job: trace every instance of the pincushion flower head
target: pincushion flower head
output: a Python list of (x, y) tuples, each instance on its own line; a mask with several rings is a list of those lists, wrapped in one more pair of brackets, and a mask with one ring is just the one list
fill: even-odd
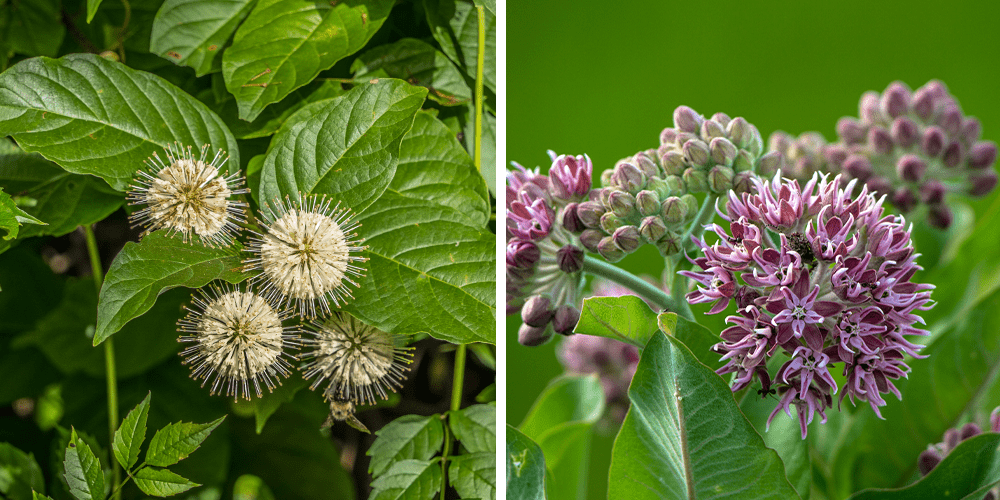
[(361, 224), (353, 220), (353, 213), (339, 204), (331, 208), (332, 200), (315, 195), (305, 196), (299, 194), (296, 199), (276, 200), (273, 205), (265, 204), (260, 212), (264, 223), (264, 234), (254, 234), (246, 250), (254, 255), (244, 262), (246, 269), (260, 271), (251, 279), (251, 283), (262, 283), (262, 294), (280, 299), (281, 303), (295, 302), (295, 311), (302, 317), (315, 318), (318, 310), (324, 315), (330, 314), (329, 299), (338, 308), (353, 297), (349, 286), (359, 286), (353, 278), (362, 277), (364, 270), (356, 264), (368, 261), (360, 253), (368, 248), (356, 232)]
[(192, 365), (192, 377), (203, 380), (202, 387), (211, 380), (211, 394), (224, 393), (228, 396), (250, 398), (250, 384), (258, 398), (262, 396), (261, 383), (270, 390), (291, 373), (288, 359), (295, 359), (284, 352), (286, 347), (296, 348), (299, 343), (298, 329), (294, 327), (282, 327), (282, 321), (288, 317), (288, 313), (277, 308), (274, 303), (248, 289), (244, 292), (237, 287), (213, 285), (199, 290), (199, 295), (192, 298), (194, 309), (188, 309), (188, 314), (178, 322), (179, 330), (186, 335), (180, 337), (179, 341), (194, 344), (179, 353), (185, 358), (183, 363)]
[[(930, 286), (910, 281), (918, 269), (909, 231), (901, 217), (886, 214), (881, 202), (865, 186), (853, 195), (857, 180), (843, 185), (840, 175), (831, 180), (817, 173), (805, 186), (776, 174), (771, 182), (754, 179), (754, 191), (740, 195), (731, 192), (723, 218), (728, 221), (729, 229), (714, 224), (705, 227), (718, 236), (717, 243), (695, 240), (704, 254), (692, 260), (697, 270), (681, 272), (696, 282), (696, 289), (686, 296), (690, 303), (715, 303), (709, 314), (720, 313), (735, 301), (737, 314), (725, 318), (732, 325), (721, 333), (722, 341), (713, 348), (728, 362), (718, 373), (732, 373), (734, 392), (759, 380), (764, 394), (775, 390), (780, 400), (769, 421), (783, 408), (791, 416), (791, 407), (796, 407), (803, 437), (816, 412), (825, 422), (825, 410), (832, 405), (832, 395), (841, 390), (840, 399), (867, 401), (876, 415), (886, 403), (881, 394), (901, 395), (891, 381), (909, 373), (904, 356), (918, 356), (919, 347), (905, 337), (928, 334), (914, 325), (923, 322), (917, 312), (931, 308)], [(768, 372), (767, 361), (778, 352), (789, 357), (774, 374)], [(832, 376), (832, 369), (842, 364), (847, 381), (841, 389)]]
[(335, 312), (328, 319), (313, 323), (311, 332), (314, 338), (304, 340), (305, 344), (316, 348), (303, 354), (302, 359), (312, 359), (303, 369), (305, 379), (315, 378), (310, 388), (314, 389), (322, 383), (327, 382), (323, 397), (329, 400), (350, 401), (360, 404), (375, 404), (376, 398), (387, 399), (388, 393), (400, 388), (412, 361), (412, 348), (405, 347), (409, 337), (404, 335), (388, 333), (366, 324), (346, 313)]
[(248, 189), (240, 188), (245, 181), (239, 173), (226, 177), (220, 172), (229, 158), (225, 152), (217, 151), (211, 162), (206, 162), (209, 145), (203, 145), (199, 156), (195, 157), (190, 146), (185, 147), (175, 144), (165, 149), (166, 161), (161, 160), (156, 152), (144, 163), (149, 170), (140, 170), (127, 195), (130, 205), (143, 204), (147, 206), (133, 213), (130, 218), (134, 226), (140, 225), (146, 228), (146, 233), (165, 228), (169, 235), (179, 231), (184, 242), (188, 242), (192, 234), (198, 235), (207, 246), (228, 245), (238, 232), (237, 222), (243, 223), (246, 203), (229, 199), (233, 196), (248, 193)]

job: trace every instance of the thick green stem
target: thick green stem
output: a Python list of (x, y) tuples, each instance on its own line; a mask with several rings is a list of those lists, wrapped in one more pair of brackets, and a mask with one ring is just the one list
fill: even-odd
[[(113, 338), (108, 338), (103, 342), (105, 354), (108, 403), (109, 439), (112, 447), (108, 449), (113, 451), (114, 441), (114, 434), (118, 426), (118, 404), (116, 370)], [(103, 280), (103, 272), (96, 241), (91, 225), (83, 225), (94, 282), (96, 290), (99, 298)], [(121, 472), (116, 461), (112, 459), (110, 463), (113, 474), (113, 484), (121, 483)], [(120, 491), (116, 491), (112, 498), (120, 500)]]
[[(467, 347), (466, 343), (457, 346), (455, 354), (452, 393), (450, 409), (454, 412), (461, 408)], [(442, 476), (441, 499), (444, 500), (447, 483), (447, 458), (452, 446), (451, 437), (446, 425), (445, 430), (445, 436), (442, 460)]]
[(584, 259), (583, 271), (612, 281), (628, 288), (657, 306), (667, 311), (675, 312), (689, 320), (693, 320), (689, 309), (685, 314), (685, 308), (680, 306), (675, 298), (653, 285), (645, 281), (631, 273), (592, 256), (588, 256)]
[(474, 163), (478, 171), (481, 171), (481, 152), (482, 130), (483, 106), (483, 73), (485, 54), (485, 24), (484, 7), (480, 5), (476, 7), (478, 20), (478, 43), (477, 64), (475, 90), (475, 127), (474, 150)]

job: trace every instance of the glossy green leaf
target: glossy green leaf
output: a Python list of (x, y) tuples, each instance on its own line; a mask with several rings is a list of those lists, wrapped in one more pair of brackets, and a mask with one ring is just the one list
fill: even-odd
[(146, 466), (139, 470), (134, 476), (135, 483), (144, 494), (160, 497), (172, 496), (201, 485), (192, 482), (175, 473), (165, 469), (158, 469)]
[(163, 467), (172, 465), (182, 460), (195, 451), (216, 427), (225, 419), (225, 415), (212, 422), (204, 424), (198, 424), (182, 422), (172, 423), (157, 431), (150, 443), (146, 453), (145, 464), (154, 466)]
[(418, 415), (405, 415), (396, 419), (381, 429), (375, 431), (376, 438), (367, 452), (371, 459), (368, 472), (374, 477), (379, 477), (394, 463), (405, 459), (428, 460), (442, 450), (444, 436), (444, 428), (441, 422), (440, 415), (422, 416)]
[(198, 76), (222, 70), (222, 53), (239, 24), (247, 16), (255, 0), (165, 0), (153, 20), (149, 51), (177, 64), (193, 68)]
[(494, 452), (477, 452), (452, 458), (449, 465), (448, 474), (449, 483), (459, 494), (462, 499), (496, 500), (496, 457)]
[(294, 399), (296, 393), (307, 386), (309, 384), (300, 376), (294, 376), (283, 381), (276, 387), (272, 390), (266, 393), (260, 398), (254, 398), (251, 402), (254, 413), (256, 429), (257, 434), (261, 433), (267, 421), (281, 405), (290, 402)]
[[(266, 108), (251, 123), (239, 118), (236, 100), (230, 97), (221, 104), (220, 116), (229, 127), (237, 139), (251, 139), (269, 136), (277, 132), (287, 119), (304, 106), (320, 101), (340, 96), (346, 92), (338, 82), (330, 81), (316, 81), (293, 91), (286, 99)], [(250, 175), (248, 167), (247, 175)]]
[(235, 139), (215, 113), (186, 93), (153, 74), (135, 70), (92, 54), (70, 54), (59, 59), (37, 58), (22, 61), (0, 74), (0, 128), (14, 137), (25, 151), (36, 151), (73, 173), (98, 175), (119, 191), (124, 191), (147, 157), (174, 142), (197, 147), (206, 144), (228, 151), (231, 158), (228, 164), (233, 172), (239, 164), (239, 152)]
[[(813, 476), (812, 461), (809, 451), (809, 440), (802, 439), (798, 420), (784, 415), (774, 419), (767, 431), (763, 433), (764, 442), (767, 447), (776, 451), (783, 463), (787, 479), (802, 499), (806, 500), (810, 499)], [(771, 399), (766, 399), (768, 406), (773, 407), (776, 402)], [(750, 393), (749, 398), (759, 397)], [(755, 428), (760, 429), (764, 426), (757, 426)]]
[(412, 84), (428, 88), (428, 97), (443, 105), (450, 106), (466, 104), (472, 100), (472, 90), (459, 70), (444, 54), (425, 42), (411, 38), (404, 38), (391, 44), (379, 46), (360, 55), (351, 66), (355, 79), (370, 78), (396, 78), (404, 80)]
[(470, 453), (484, 452), (495, 453), (496, 447), (496, 406), (487, 404), (471, 405), (461, 410), (449, 412), (449, 426), (455, 436)]
[(429, 500), (435, 497), (441, 488), (442, 477), (441, 464), (435, 460), (420, 460), (408, 459), (396, 462), (382, 475), (370, 483), (373, 489), (369, 500)]
[(986, 433), (963, 441), (953, 450), (925, 477), (908, 487), (890, 490), (880, 489), (866, 490), (851, 496), (849, 500), (934, 500), (947, 498), (977, 500), (983, 498), (987, 490), (1000, 483), (1000, 434)]
[(205, 248), (196, 239), (187, 245), (178, 237), (166, 237), (161, 230), (148, 235), (139, 243), (127, 243), (109, 268), (101, 290), (94, 345), (99, 344), (119, 330), (129, 321), (143, 314), (152, 307), (158, 295), (171, 288), (182, 286), (192, 288), (201, 287), (216, 279), (222, 279), (235, 284), (245, 279), (241, 271), (241, 256), (239, 247), (221, 248)]
[(414, 116), (424, 100), (426, 89), (409, 85), (402, 81), (387, 79), (377, 83), (357, 86), (341, 97), (307, 105), (287, 120), (273, 139), (262, 168), (259, 200), (263, 203), (287, 196), (295, 197), (299, 192), (331, 195), (356, 212), (362, 212), (383, 193), (396, 171), (400, 141), (412, 125)]
[(661, 331), (683, 342), (692, 352), (699, 361), (715, 370), (721, 368), (725, 363), (719, 354), (712, 351), (712, 346), (722, 341), (718, 332), (714, 334), (698, 323), (690, 321), (671, 312), (664, 312), (657, 316), (658, 327)]
[(26, 213), (17, 206), (9, 194), (5, 193), (0, 187), (0, 230), (5, 231), (4, 240), (12, 240), (18, 236), (20, 225), (25, 223), (32, 224), (41, 225), (45, 223)]
[(741, 413), (727, 384), (710, 369), (701, 364), (681, 342), (665, 335), (657, 334), (652, 336), (644, 351), (629, 391), (631, 406), (615, 442), (609, 478), (609, 499), (720, 498), (790, 499), (798, 497), (786, 478), (781, 461), (775, 452), (765, 447), (761, 438)]
[(249, 474), (243, 474), (237, 478), (233, 486), (234, 499), (243, 500), (276, 500), (272, 492), (260, 477)]
[(528, 500), (539, 500), (545, 498), (545, 474), (546, 466), (543, 454), (540, 447), (529, 438), (515, 428), (508, 424), (506, 428), (506, 490), (507, 498), (514, 498)]
[(86, 0), (87, 10), (87, 23), (91, 22), (97, 12), (102, 0)]
[(53, 500), (52, 498), (33, 490), (31, 492), (31, 496), (32, 500)]
[(105, 480), (101, 465), (88, 444), (78, 437), (76, 431), (72, 429), (69, 443), (65, 451), (64, 466), (64, 476), (69, 487), (70, 493), (79, 500), (103, 500), (105, 493)]
[[(424, 0), (428, 23), (431, 27), (433, 36), (440, 44), (444, 52), (464, 70), (467, 75), (474, 79), (476, 74), (478, 50), (478, 20), (476, 8), (470, 0)], [(486, 36), (483, 73), (485, 86), (494, 91), (496, 90), (496, 18), (494, 12), (487, 9), (484, 16)]]
[(234, 35), (233, 44), (224, 52), (222, 67), (227, 89), (238, 99), (240, 118), (253, 121), (267, 105), (281, 100), (294, 90), (310, 82), (322, 71), (330, 68), (338, 61), (362, 48), (380, 27), (387, 17), (393, 4), (392, 0), (375, 0), (364, 2), (315, 2), (307, 0), (260, 0)]
[(113, 443), (113, 451), (118, 462), (124, 470), (130, 470), (137, 461), (141, 445), (145, 439), (146, 423), (148, 416), (151, 393), (148, 393), (145, 399), (129, 412), (115, 433)]
[(10, 0), (4, 7), (4, 12), (0, 15), (0, 19), (5, 20), (5, 39), (13, 52), (30, 56), (46, 56), (55, 57), (66, 33), (66, 28), (62, 21), (60, 0)]
[(420, 111), (415, 117), (412, 128), (405, 135), (400, 146), (399, 164), (388, 190), (409, 197), (419, 198), (452, 208), (467, 216), (471, 226), (484, 227), (490, 216), (489, 197), (485, 183), (474, 167), (472, 160), (450, 130), (440, 121), (428, 112)]
[(584, 299), (582, 307), (580, 320), (574, 329), (575, 333), (606, 337), (643, 348), (651, 337), (658, 329), (657, 314), (641, 299), (633, 295), (627, 295), (618, 297), (591, 297)]
[(0, 496), (12, 500), (32, 498), (32, 491), (44, 492), (44, 479), (41, 470), (32, 453), (25, 453), (7, 442), (0, 442)]

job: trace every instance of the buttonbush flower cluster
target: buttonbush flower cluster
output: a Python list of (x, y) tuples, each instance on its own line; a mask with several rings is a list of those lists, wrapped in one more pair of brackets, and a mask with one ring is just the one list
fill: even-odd
[[(914, 325), (922, 321), (916, 312), (930, 308), (930, 286), (910, 281), (918, 268), (909, 230), (900, 216), (886, 215), (881, 202), (864, 186), (854, 195), (856, 180), (843, 185), (840, 175), (832, 179), (817, 174), (804, 186), (776, 175), (770, 183), (755, 178), (753, 193), (730, 194), (724, 215), (729, 229), (713, 224), (708, 228), (720, 238), (714, 245), (697, 239), (703, 254), (692, 260), (698, 269), (681, 273), (697, 282), (697, 289), (686, 296), (690, 303), (715, 302), (709, 314), (721, 313), (733, 301), (738, 313), (726, 318), (732, 326), (721, 333), (723, 341), (713, 347), (728, 362), (718, 373), (734, 373), (734, 392), (758, 380), (764, 392), (776, 391), (780, 400), (768, 422), (781, 410), (796, 409), (803, 437), (816, 412), (825, 422), (825, 410), (832, 405), (832, 394), (867, 402), (877, 415), (886, 403), (881, 394), (890, 393), (902, 398), (891, 380), (905, 377), (910, 368), (904, 362), (905, 355), (919, 356), (920, 347), (905, 338), (928, 334)], [(774, 374), (768, 372), (767, 361), (779, 351), (790, 357)], [(848, 380), (839, 388), (830, 372), (840, 363)]]

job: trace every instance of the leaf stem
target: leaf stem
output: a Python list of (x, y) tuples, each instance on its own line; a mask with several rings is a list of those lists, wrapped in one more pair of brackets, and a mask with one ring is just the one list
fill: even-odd
[[(104, 342), (108, 399), (108, 414), (110, 450), (114, 450), (114, 435), (118, 425), (118, 404), (115, 356), (113, 339), (109, 337)], [(91, 224), (83, 226), (95, 287), (99, 298), (103, 281), (103, 272), (95, 236)], [(121, 472), (116, 461), (112, 459), (111, 464), (113, 476), (113, 485), (121, 482)], [(120, 499), (120, 492), (116, 492), (112, 498), (116, 500)]]
[(440, 491), (440, 499), (445, 500), (446, 496), (447, 478), (447, 462), (449, 449), (451, 448), (451, 437), (448, 425), (444, 425), (444, 444), (441, 461), (442, 473), (442, 481)]
[(647, 299), (662, 309), (675, 312), (689, 320), (694, 320), (690, 310), (679, 306), (677, 302), (673, 297), (657, 287), (645, 281), (631, 273), (597, 258), (589, 255), (584, 258), (583, 269), (587, 273), (607, 279), (626, 287), (635, 292), (641, 297)]
[(483, 108), (483, 91), (484, 87), (483, 78), (483, 73), (485, 54), (485, 19), (484, 8), (481, 4), (476, 6), (478, 21), (478, 46), (476, 76), (475, 93), (475, 126), (474, 149), (474, 161), (477, 171), (481, 171), (481, 151)]

